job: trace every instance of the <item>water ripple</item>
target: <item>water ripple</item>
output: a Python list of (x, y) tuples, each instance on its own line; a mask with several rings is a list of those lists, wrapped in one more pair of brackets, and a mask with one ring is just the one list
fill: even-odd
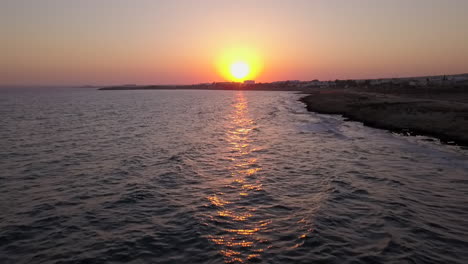
[(0, 137), (0, 263), (279, 263), (464, 263), (468, 256), (468, 207), (466, 201), (468, 193), (468, 153), (464, 150), (416, 138), (409, 138), (365, 127), (355, 122), (345, 122), (339, 117), (308, 113), (297, 100), (300, 95), (278, 92), (190, 91), (123, 91), (106, 93), (89, 90), (54, 90), (41, 92), (21, 91), (2, 95), (0, 102), (2, 116)]

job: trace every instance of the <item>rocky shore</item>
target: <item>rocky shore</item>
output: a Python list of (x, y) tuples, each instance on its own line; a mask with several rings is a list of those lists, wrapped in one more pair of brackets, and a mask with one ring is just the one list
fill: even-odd
[[(431, 136), (439, 139), (443, 142), (468, 146), (468, 100), (466, 100), (466, 93), (442, 93), (438, 96), (433, 94), (429, 96), (423, 93), (410, 95), (375, 93), (342, 89), (335, 90), (322, 90), (311, 93), (301, 99), (309, 111), (326, 114), (339, 114), (350, 120), (359, 121), (368, 126), (406, 134)], [(440, 97), (444, 100), (433, 99)]]

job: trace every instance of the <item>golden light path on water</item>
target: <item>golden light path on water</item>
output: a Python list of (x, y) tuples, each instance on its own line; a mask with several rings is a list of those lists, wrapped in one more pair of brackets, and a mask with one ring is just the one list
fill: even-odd
[(233, 165), (230, 169), (232, 178), (228, 184), (233, 190), (229, 196), (229, 200), (225, 200), (223, 196), (228, 196), (221, 192), (208, 197), (212, 205), (216, 207), (216, 216), (228, 219), (228, 223), (223, 234), (210, 235), (209, 239), (221, 248), (219, 252), (223, 255), (227, 263), (242, 262), (259, 258), (266, 246), (266, 239), (260, 236), (259, 232), (267, 227), (271, 221), (261, 220), (255, 219), (256, 205), (247, 199), (262, 189), (261, 177), (256, 174), (263, 169), (256, 158), (252, 157), (252, 153), (255, 149), (251, 135), (255, 127), (255, 123), (248, 115), (248, 104), (243, 92), (236, 93), (236, 100), (233, 111), (229, 118), (226, 134), (230, 156)]

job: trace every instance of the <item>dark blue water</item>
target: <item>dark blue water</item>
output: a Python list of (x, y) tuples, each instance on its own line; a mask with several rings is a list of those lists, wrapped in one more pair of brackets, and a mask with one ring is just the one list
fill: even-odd
[(356, 122), (344, 122), (340, 117), (307, 113), (295, 94), (279, 92), (193, 91), (107, 91), (59, 89), (55, 90), (13, 90), (0, 92), (0, 263), (355, 263), (468, 263), (468, 151), (414, 137), (405, 137), (366, 127)]

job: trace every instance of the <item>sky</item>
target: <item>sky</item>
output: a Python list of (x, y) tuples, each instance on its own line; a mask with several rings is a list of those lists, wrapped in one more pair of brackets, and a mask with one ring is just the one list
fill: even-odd
[(237, 60), (245, 61), (252, 68), (250, 78), (262, 82), (285, 80), (311, 80), (360, 79), (468, 73), (468, 1), (464, 0), (287, 0), (233, 0), (82, 0), (78, 1), (54, 0), (0, 0), (0, 85), (87, 85), (142, 84), (188, 84), (230, 80), (227, 67)]

